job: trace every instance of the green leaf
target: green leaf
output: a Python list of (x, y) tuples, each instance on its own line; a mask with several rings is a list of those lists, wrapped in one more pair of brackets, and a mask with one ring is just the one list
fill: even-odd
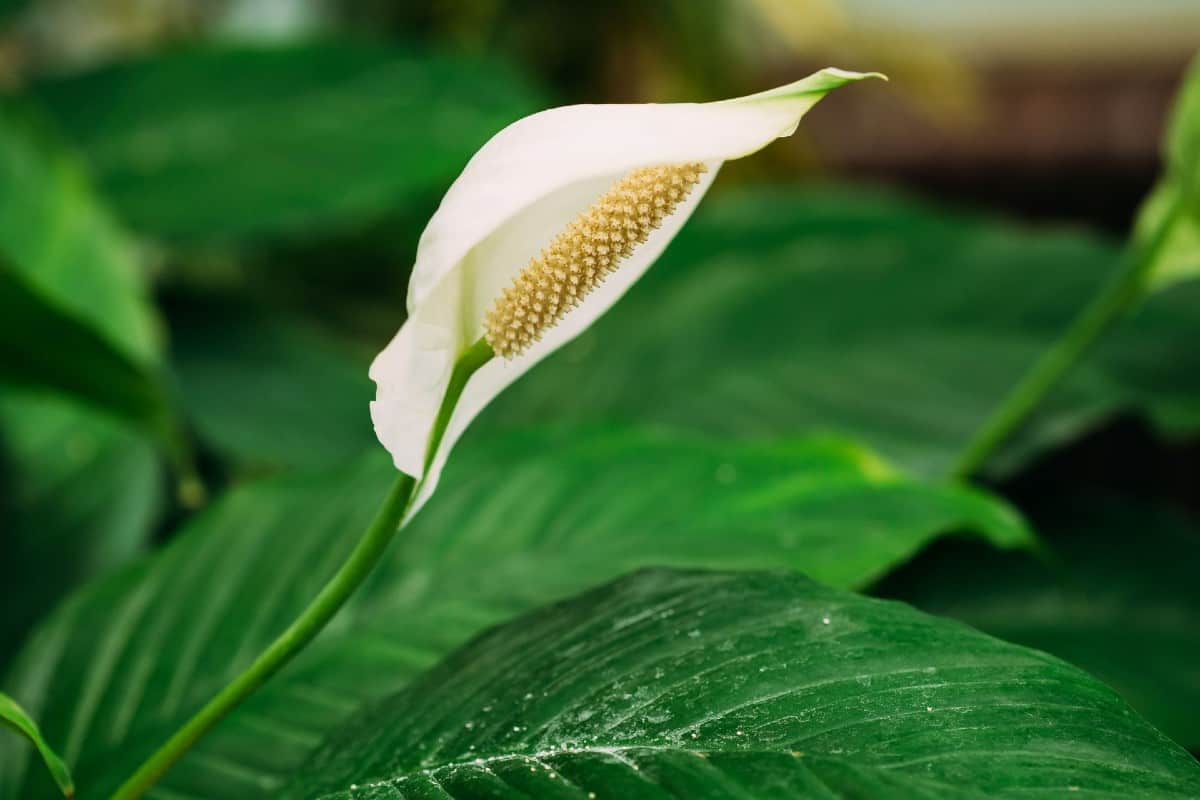
[(63, 795), (69, 798), (74, 795), (74, 785), (69, 771), (61, 759), (45, 741), (36, 723), (28, 714), (7, 695), (0, 693), (0, 721), (27, 738), (35, 747)]
[(157, 324), (129, 243), (98, 206), (76, 164), (19, 109), (0, 105), (0, 355), (0, 378), (8, 383), (50, 389), (71, 395), (165, 435), (170, 417), (156, 365), (158, 346)]
[[(930, 475), (945, 475), (968, 439), (1047, 345), (1056, 339), (1120, 261), (1117, 249), (1095, 238), (1068, 230), (1036, 231), (928, 207), (884, 194), (821, 187), (807, 190), (761, 189), (707, 201), (662, 259), (610, 313), (500, 396), (476, 424), (493, 427), (545, 419), (620, 418), (738, 437), (787, 436), (818, 430), (848, 434), (911, 470)], [(1181, 422), (1200, 419), (1200, 352), (1189, 344), (1198, 320), (1193, 286), (1182, 286), (1144, 309), (1137, 324), (1123, 327), (1056, 392), (1016, 445), (998, 456), (996, 468), (1010, 468), (1126, 406)]]
[(180, 239), (217, 239), (315, 231), (357, 223), (429, 197), (449, 183), (479, 146), (496, 130), (543, 105), (537, 95), (503, 63), (376, 45), (329, 42), (271, 47), (208, 46), (164, 54), (41, 86), (39, 94), (71, 137), (89, 157), (104, 191), (128, 220), (147, 233)]
[(105, 416), (59, 398), (8, 392), (0, 398), (0, 524), (3, 531), (3, 557), (0, 561), (0, 584), (5, 587), (4, 615), (0, 619), (0, 670), (7, 664), (27, 629), (65, 594), (86, 579), (102, 574), (134, 557), (147, 543), (161, 506), (163, 487), (159, 462), (153, 447), (143, 438)]
[(1177, 96), (1168, 127), (1165, 149), (1167, 175), (1182, 191), (1184, 201), (1194, 215), (1200, 213), (1200, 57), (1196, 57), (1192, 62), (1184, 78)]
[(964, 543), (935, 548), (881, 584), (878, 592), (908, 601), (927, 611), (960, 619), (999, 637), (1053, 653), (1091, 672), (1117, 689), (1133, 706), (1186, 747), (1200, 747), (1200, 721), (1194, 711), (1200, 707), (1200, 589), (1196, 584), (1195, 565), (1200, 562), (1200, 527), (1183, 516), (1145, 503), (1065, 496), (1056, 498), (1056, 510), (1041, 526), (1056, 557), (1053, 566), (1014, 554), (990, 552)]
[[(1190, 345), (1200, 324), (1200, 282), (1192, 280), (1150, 296), (1129, 320), (1100, 344), (1095, 361), (1108, 375), (1108, 384), (1096, 397), (1110, 397), (1110, 409), (1136, 409), (1166, 435), (1178, 438), (1193, 436), (1200, 431), (1200, 351)], [(1053, 418), (1048, 414), (1042, 418), (1052, 424)]]
[(233, 302), (204, 301), (173, 310), (171, 360), (181, 386), (181, 395), (198, 434), (225, 456), (241, 464), (315, 468), (343, 462), (377, 446), (368, 411), (375, 387), (366, 375), (370, 357), (296, 320)]
[[(568, 592), (648, 564), (758, 567), (793, 564), (837, 586), (861, 586), (942, 534), (965, 528), (986, 534), (998, 546), (1021, 547), (1033, 541), (1017, 514), (994, 498), (964, 486), (920, 483), (900, 475), (869, 452), (838, 439), (810, 438), (772, 443), (727, 443), (688, 435), (608, 425), (527, 430), (483, 441), (457, 455), (452, 480), (406, 532), (403, 559), (382, 567), (382, 580), (413, 580), (414, 573), (425, 572), (432, 597), (461, 582), (454, 595), (488, 593), (499, 604), (530, 591), (535, 597), (512, 607), (515, 612), (546, 600), (545, 585), (565, 580)], [(368, 590), (359, 601), (369, 605), (375, 595)]]
[(50, 389), (79, 399), (109, 413), (130, 420), (165, 438), (170, 426), (170, 415), (161, 387), (153, 376), (117, 351), (93, 329), (48, 303), (0, 261), (0, 327), (4, 328), (0, 341), (0, 381), (12, 385), (37, 389)]
[[(1194, 212), (1174, 209), (1182, 202), (1178, 185), (1164, 180), (1145, 200), (1139, 212), (1133, 238), (1142, 246), (1149, 246), (1156, 236), (1163, 236), (1149, 271), (1148, 288), (1152, 291), (1163, 289), (1184, 281), (1200, 277), (1200, 211)], [(1160, 233), (1160, 227), (1170, 225), (1169, 229)]]
[(284, 796), (314, 798), (433, 797), (562, 798), (953, 797), (1193, 797), (1200, 791), (1200, 764), (1134, 714), (1109, 688), (1065, 663), (894, 603), (869, 599), (784, 573), (709, 573), (654, 571), (640, 573), (489, 631), (395, 696), (357, 714), (307, 763)]
[[(1162, 237), (1150, 273), (1150, 289), (1160, 289), (1180, 281), (1200, 276), (1200, 56), (1193, 62), (1184, 79), (1175, 102), (1164, 146), (1165, 176), (1144, 202), (1138, 215), (1133, 238), (1142, 247), (1150, 246), (1158, 237)], [(1168, 226), (1165, 231), (1159, 232), (1164, 225)]]
[[(837, 440), (814, 439), (765, 444), (731, 444), (659, 432), (600, 427), (518, 433), (458, 450), (434, 499), (401, 536), (390, 556), (316, 644), (239, 709), (165, 777), (162, 791), (217, 797), (261, 797), (285, 779), (324, 733), (362, 702), (391, 692), (485, 626), (641, 566), (802, 567), (844, 586), (862, 586), (940, 534), (965, 529), (1006, 547), (1029, 544), (1029, 532), (1007, 506), (973, 489), (920, 483), (893, 473), (871, 455)], [(210, 507), (152, 559), (74, 595), (38, 632), (20, 656), (5, 686), (43, 721), (80, 779), (101, 795), (122, 780), (157, 744), (240, 669), (294, 617), (346, 555), (395, 476), (385, 453), (327, 475), (283, 478), (245, 486)], [(0, 798), (24, 796), (18, 761), (0, 749)]]
[(46, 303), (97, 332), (102, 339), (130, 361), (143, 366), (156, 360), (160, 331), (131, 244), (98, 204), (77, 162), (25, 112), (13, 106), (0, 104), (0, 257), (15, 274)]

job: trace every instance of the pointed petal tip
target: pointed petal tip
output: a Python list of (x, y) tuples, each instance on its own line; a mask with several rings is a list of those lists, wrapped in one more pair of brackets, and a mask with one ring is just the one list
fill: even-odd
[(877, 72), (856, 72), (833, 67), (827, 67), (791, 83), (727, 102), (754, 102), (767, 100), (792, 99), (803, 97), (819, 99), (833, 90), (853, 82), (877, 78), (885, 81), (889, 80), (885, 74)]
[(871, 78), (880, 79), (884, 81), (890, 80), (886, 74), (878, 72), (860, 72), (845, 70), (835, 67), (828, 67), (821, 70), (821, 73), (848, 81), (858, 81)]

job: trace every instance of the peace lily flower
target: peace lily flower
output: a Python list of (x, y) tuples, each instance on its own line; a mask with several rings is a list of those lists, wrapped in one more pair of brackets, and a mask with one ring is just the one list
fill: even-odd
[(744, 98), (706, 104), (575, 106), (549, 110), (526, 118), (501, 131), (474, 156), (450, 189), (422, 235), (409, 289), (407, 322), (369, 368), (378, 393), (370, 408), (377, 434), (401, 471), (376, 514), (345, 561), (299, 615), (246, 669), (217, 693), (137, 768), (112, 797), (116, 800), (137, 800), (211, 728), (305, 647), (323, 629), (379, 561), (404, 519), (416, 513), (433, 491), (450, 448), (472, 420), (502, 389), (605, 312), (656, 259), (691, 213), (724, 161), (749, 155), (779, 137), (792, 134), (804, 114), (830, 90), (870, 76), (828, 68), (796, 83)]
[[(408, 319), (369, 369), (378, 391), (370, 410), (376, 432), (399, 470), (422, 481), (410, 516), (432, 493), (451, 447), (486, 404), (536, 363), (583, 331), (618, 300), (657, 258), (691, 214), (724, 161), (744, 157), (795, 131), (801, 117), (832, 89), (875, 75), (828, 68), (789, 85), (741, 98), (702, 104), (577, 105), (546, 110), (518, 121), (494, 136), (471, 160), (449, 190), (421, 237), (407, 297)], [(461, 389), (461, 396), (450, 400), (439, 421), (445, 397)], [(453, 381), (460, 358), (471, 364)], [(444, 426), (430, 453), (431, 431)]]

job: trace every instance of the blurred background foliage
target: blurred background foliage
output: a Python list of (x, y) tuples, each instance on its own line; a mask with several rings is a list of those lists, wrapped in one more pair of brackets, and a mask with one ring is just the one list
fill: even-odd
[[(756, 496), (764, 542), (741, 565), (786, 564), (847, 587), (874, 589), (1068, 658), (1101, 676), (1186, 747), (1200, 748), (1200, 594), (1190, 574), (1200, 561), (1200, 349), (1200, 287), (1183, 279), (1167, 285), (1102, 343), (985, 471), (986, 497), (942, 484), (955, 456), (1003, 395), (1117, 266), (1139, 205), (1157, 181), (1167, 110), (1200, 40), (1200, 6), (1186, 0), (901, 3), (896, 0), (703, 0), (348, 2), (309, 0), (3, 0), (0, 12), (0, 573), (5, 590), (0, 667), (71, 761), (101, 775), (112, 748), (149, 737), (186, 708), (168, 678), (144, 696), (168, 698), (122, 713), (105, 741), (92, 742), (70, 706), (105, 681), (74, 661), (55, 669), (55, 698), (31, 675), (49, 674), (47, 641), (82, 655), (114, 607), (147, 608), (149, 584), (172, 615), (186, 604), (168, 593), (183, 556), (136, 558), (164, 545), (268, 551), (334, 535), (389, 471), (369, 428), (367, 363), (402, 322), (408, 271), (423, 224), (469, 156), (508, 121), (559, 103), (713, 99), (752, 92), (828, 65), (888, 72), (891, 84), (858, 86), (825, 101), (795, 137), (731, 168), (665, 258), (613, 313), (501, 397), (469, 434), (461, 452), (479, 474), (532, 487), (554, 475), (595, 475), (596, 424), (625, 426), (629, 463), (661, 463), (678, 505), (654, 531), (705, 522), (690, 503), (705, 484), (684, 468), (699, 463), (722, 483), (771, 472), (730, 442), (796, 442), (792, 470), (808, 462), (811, 436), (847, 437), (858, 449), (827, 469), (903, 485), (902, 499), (823, 493), (808, 506), (777, 486)], [(577, 578), (543, 586), (520, 558), (504, 565), (530, 595), (441, 610), (404, 570), (477, 550), (476, 564), (513, 556), (486, 552), (487, 523), (509, 525), (519, 499), (473, 522), (454, 518), (454, 503), (479, 504), (466, 468), (452, 472), (417, 536), (360, 607), (433, 609), (434, 624), (410, 635), (360, 615), (327, 650), (349, 653), (332, 673), (317, 654), (298, 676), (359, 697), (388, 690), (362, 678), (384, 662), (402, 678), (483, 624), (646, 562), (690, 564), (686, 543), (578, 557), (570, 540), (537, 552)], [(209, 683), (229, 675), (303, 596), (269, 560), (228, 578), (231, 609), (270, 603), (239, 647), (216, 648), (205, 663)], [(775, 539), (804, 512), (849, 537), (814, 566)], [(647, 431), (721, 439), (720, 449), (688, 461)], [(178, 787), (242, 796), (238, 791), (184, 762)], [(554, 462), (545, 433), (522, 434), (550, 423), (585, 433)], [(313, 735), (327, 722), (286, 717), (287, 701), (267, 696), (258, 711)], [(253, 723), (238, 718), (209, 751), (234, 760)], [(251, 765), (241, 778), (274, 787), (293, 762)], [(414, 649), (400, 667), (379, 656), (377, 637), (398, 637)], [(646, 509), (630, 500), (598, 539), (635, 527)], [(1199, 239), (1179, 241), (1177, 275), (1194, 276)], [(99, 578), (48, 620), (35, 638), (29, 632), (70, 590)], [(1055, 558), (1040, 560), (1019, 549), (1031, 528)], [(466, 541), (435, 554), (440, 518)], [(913, 559), (925, 542), (951, 530), (978, 534), (978, 540), (940, 542)], [(904, 545), (877, 536), (883, 524), (904, 524)], [(153, 635), (118, 658), (157, 652)], [(163, 611), (154, 629), (187, 624)], [(712, 544), (711, 559), (727, 566), (733, 556)], [(197, 621), (195, 643), (217, 635)]]

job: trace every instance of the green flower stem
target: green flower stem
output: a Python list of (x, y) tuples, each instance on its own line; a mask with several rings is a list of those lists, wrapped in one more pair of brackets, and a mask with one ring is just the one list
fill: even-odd
[(494, 357), (494, 350), (482, 337), (458, 356), (444, 398), (434, 422), (424, 464), (424, 470), (428, 471), (455, 408), (469, 378), (481, 367)]
[(1163, 216), (1150, 239), (1130, 251), (1123, 266), (1079, 314), (1067, 330), (1039, 359), (1021, 379), (998, 408), (985, 422), (963, 450), (952, 472), (953, 477), (966, 478), (977, 472), (997, 448), (1022, 426), (1040, 403), (1107, 329), (1133, 308), (1145, 293), (1148, 277), (1181, 211), (1179, 203), (1175, 202)]
[[(298, 618), (245, 670), (215, 696), (157, 750), (112, 796), (113, 800), (133, 800), (140, 797), (207, 732), (257, 689), (314, 639), (373, 569), (400, 528), (418, 487), (413, 477), (401, 472), (376, 515), (347, 559)], [(454, 409), (470, 376), (493, 356), (491, 348), (482, 339), (465, 351), (456, 362), (432, 430), (426, 461), (427, 466), (441, 441)]]

